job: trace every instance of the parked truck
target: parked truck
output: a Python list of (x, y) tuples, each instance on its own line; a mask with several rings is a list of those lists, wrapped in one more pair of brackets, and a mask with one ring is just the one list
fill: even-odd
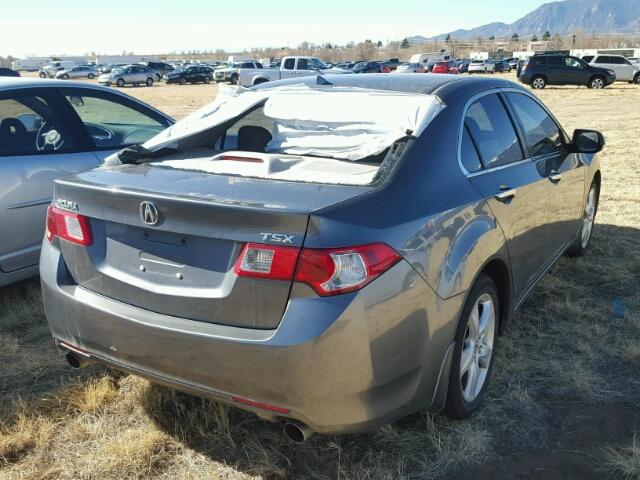
[(295, 77), (302, 77), (316, 75), (320, 73), (334, 74), (353, 73), (349, 71), (337, 68), (329, 68), (319, 59), (315, 57), (303, 56), (289, 56), (284, 57), (279, 68), (268, 68), (242, 69), (238, 71), (238, 82), (241, 86), (248, 87), (271, 81)]

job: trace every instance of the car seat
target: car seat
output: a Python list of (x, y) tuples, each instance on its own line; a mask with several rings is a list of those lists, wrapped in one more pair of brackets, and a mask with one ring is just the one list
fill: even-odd
[(268, 130), (262, 127), (256, 126), (243, 126), (238, 130), (237, 143), (237, 149), (241, 151), (264, 153), (267, 145), (272, 138), (272, 136)]

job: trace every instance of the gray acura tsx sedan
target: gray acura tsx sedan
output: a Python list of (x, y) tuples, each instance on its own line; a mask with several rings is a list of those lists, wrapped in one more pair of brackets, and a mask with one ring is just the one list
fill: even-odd
[(285, 433), (299, 442), (313, 432), (340, 433), (367, 430), (422, 409), (447, 412), (453, 418), (467, 418), (479, 406), (491, 376), (497, 337), (534, 286), (562, 254), (582, 255), (588, 246), (598, 204), (601, 175), (596, 153), (605, 145), (601, 133), (578, 129), (570, 138), (540, 100), (519, 85), (500, 79), (418, 74), (394, 75), (322, 76), (269, 83), (253, 89), (223, 88), (215, 101), (142, 144), (114, 154), (99, 168), (56, 181), (54, 199), (49, 209), (40, 267), (45, 310), (54, 339), (74, 367), (97, 361), (191, 393), (238, 406), (267, 419), (283, 419)]

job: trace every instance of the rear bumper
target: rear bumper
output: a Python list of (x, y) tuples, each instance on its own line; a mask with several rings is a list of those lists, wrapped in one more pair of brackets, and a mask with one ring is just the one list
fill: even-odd
[(98, 295), (74, 284), (56, 247), (45, 241), (41, 258), (41, 282), (46, 315), (54, 338), (83, 349), (94, 359), (124, 370), (196, 395), (233, 404), (233, 395), (290, 410), (285, 414), (235, 404), (266, 418), (285, 416), (304, 422), (317, 432), (340, 433), (367, 430), (421, 409), (439, 410), (443, 407), (448, 379), (449, 356), (463, 295), (446, 300), (439, 299), (406, 262), (401, 262), (360, 292), (329, 298), (318, 298), (304, 285), (294, 285), (291, 299), (280, 324), (276, 330), (259, 330), (210, 324), (154, 313)]

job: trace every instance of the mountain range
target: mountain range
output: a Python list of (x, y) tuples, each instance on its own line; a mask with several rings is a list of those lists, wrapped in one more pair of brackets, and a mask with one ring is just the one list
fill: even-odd
[(432, 37), (443, 41), (449, 34), (453, 39), (466, 40), (479, 37), (487, 38), (493, 36), (497, 38), (508, 37), (516, 33), (521, 37), (536, 34), (540, 37), (546, 30), (553, 34), (567, 35), (579, 30), (589, 33), (631, 33), (640, 31), (640, 0), (563, 0), (544, 4), (513, 23), (509, 24), (498, 22), (491, 23), (468, 30), (462, 29)]

